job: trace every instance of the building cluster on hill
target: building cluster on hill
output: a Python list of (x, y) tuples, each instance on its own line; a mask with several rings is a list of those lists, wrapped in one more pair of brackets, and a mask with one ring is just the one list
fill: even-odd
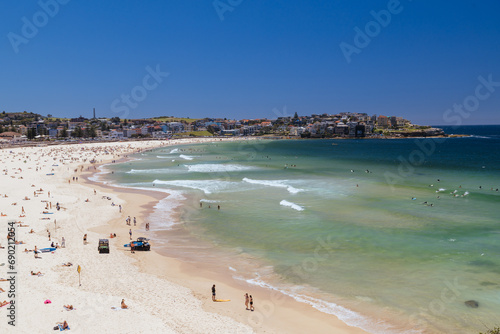
[(309, 116), (282, 116), (275, 119), (252, 119), (232, 120), (217, 118), (191, 119), (187, 118), (161, 117), (143, 119), (95, 118), (88, 119), (81, 116), (77, 118), (55, 118), (50, 115), (46, 117), (37, 114), (25, 112), (19, 113), (8, 113), (4, 111), (0, 116), (0, 141), (16, 142), (30, 140), (79, 140), (86, 138), (96, 140), (120, 140), (130, 138), (168, 138), (175, 136), (279, 136), (302, 138), (364, 137), (383, 136), (399, 137), (418, 136), (428, 136), (443, 135), (442, 130), (424, 126), (413, 125), (410, 121), (396, 116), (369, 115), (364, 113), (313, 114)]

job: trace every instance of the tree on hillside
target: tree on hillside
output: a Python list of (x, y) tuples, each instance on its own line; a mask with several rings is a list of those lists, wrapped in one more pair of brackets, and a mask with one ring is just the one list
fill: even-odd
[(28, 128), (27, 131), (27, 139), (30, 140), (34, 139), (36, 136), (36, 129), (34, 128)]
[(97, 134), (96, 129), (94, 125), (93, 125), (89, 128), (88, 133), (89, 131), (89, 137), (94, 138), (98, 135)]
[(83, 132), (80, 126), (77, 126), (74, 131), (73, 133), (73, 137), (80, 138), (83, 136)]
[(68, 137), (68, 135), (66, 127), (64, 127), (61, 132), (59, 136), (62, 138), (64, 138)]

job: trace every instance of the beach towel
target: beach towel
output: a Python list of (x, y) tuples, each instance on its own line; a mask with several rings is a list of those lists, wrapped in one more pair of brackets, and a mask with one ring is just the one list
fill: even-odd
[[(59, 330), (61, 331), (65, 331), (65, 329), (62, 328), (64, 327), (60, 324), (58, 324)], [(66, 330), (70, 330), (69, 325), (68, 328)]]

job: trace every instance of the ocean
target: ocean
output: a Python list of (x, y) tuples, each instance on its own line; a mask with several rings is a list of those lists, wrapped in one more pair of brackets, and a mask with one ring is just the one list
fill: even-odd
[[(466, 134), (470, 137), (453, 138), (306, 140), (256, 140), (172, 146), (138, 154), (133, 161), (105, 166), (104, 179), (117, 185), (165, 192), (172, 195), (167, 199), (160, 201), (148, 218), (156, 249), (194, 263), (198, 262), (221, 267), (235, 278), (282, 292), (329, 314), (334, 314), (347, 323), (375, 333), (479, 333), (500, 324), (500, 126), (464, 126), (460, 127), (442, 127), (446, 133)], [(468, 307), (464, 302), (473, 300), (479, 304), (477, 308)]]

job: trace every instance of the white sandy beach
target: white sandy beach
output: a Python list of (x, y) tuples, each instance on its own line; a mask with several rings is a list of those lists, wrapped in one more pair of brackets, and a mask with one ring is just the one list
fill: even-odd
[[(51, 331), (57, 322), (67, 321), (71, 332), (87, 333), (104, 331), (118, 333), (302, 333), (306, 331), (318, 333), (364, 333), (360, 329), (347, 326), (333, 316), (324, 314), (288, 297), (277, 297), (261, 288), (252, 288), (261, 305), (271, 305), (264, 313), (263, 308), (252, 314), (244, 308), (242, 295), (250, 288), (233, 282), (230, 277), (222, 277), (191, 267), (176, 260), (161, 256), (153, 251), (132, 253), (122, 245), (129, 241), (128, 230), (132, 228), (134, 240), (144, 229), (141, 223), (130, 227), (124, 224), (127, 216), (138, 217), (139, 222), (155, 202), (165, 196), (121, 191), (84, 181), (84, 176), (96, 171), (91, 159), (100, 164), (118, 160), (138, 151), (168, 145), (180, 144), (175, 141), (139, 141), (135, 142), (100, 143), (6, 149), (0, 150), (0, 209), (1, 213), (0, 264), (0, 278), (15, 277), (15, 297), (9, 299), (11, 284), (7, 281), (1, 281), (0, 301), (15, 302), (15, 310), (11, 312), (9, 304), (0, 308), (0, 333), (45, 333)], [(15, 264), (9, 269), (7, 236), (10, 222), (15, 222), (15, 240), (25, 242), (15, 246)], [(111, 232), (119, 236), (110, 240), (111, 254), (99, 254), (97, 250), (99, 238), (108, 238)], [(210, 289), (212, 283), (216, 283), (230, 303), (212, 303)], [(35, 258), (34, 249), (49, 248), (52, 242), (61, 244), (64, 236), (66, 246), (53, 252), (39, 254), (41, 258)], [(129, 309), (119, 309), (123, 298)], [(73, 305), (74, 310), (64, 310), (63, 305)], [(194, 142), (202, 139), (181, 140), (181, 143)], [(77, 266), (81, 266), (80, 287)], [(258, 316), (269, 321), (254, 321)], [(86, 233), (88, 243), (84, 244), (83, 237)], [(44, 273), (31, 276), (31, 271)], [(62, 266), (69, 261), (73, 266)], [(16, 327), (8, 324), (13, 319)], [(7, 317), (10, 313), (14, 315), (11, 320)], [(119, 205), (123, 208), (120, 214)]]

